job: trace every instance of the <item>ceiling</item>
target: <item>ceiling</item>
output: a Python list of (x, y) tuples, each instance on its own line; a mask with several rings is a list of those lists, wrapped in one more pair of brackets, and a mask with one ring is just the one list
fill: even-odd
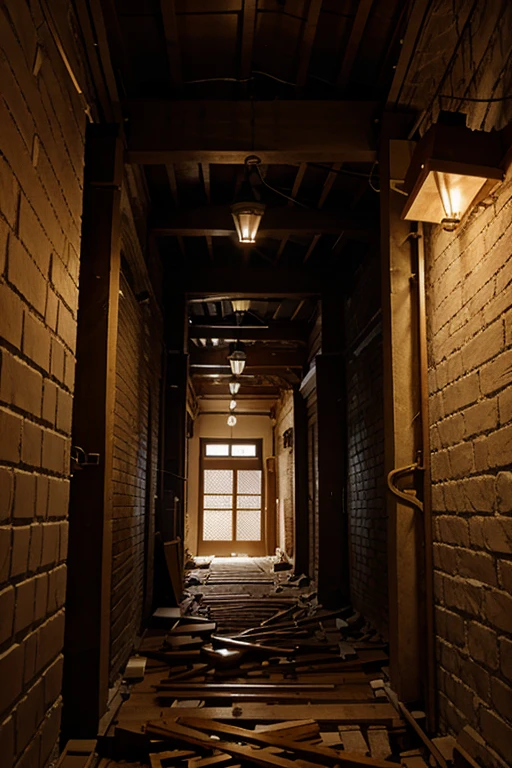
[[(378, 244), (379, 181), (376, 154), (378, 123), (394, 77), (411, 6), (410, 0), (102, 0), (114, 73), (123, 104), (129, 160), (142, 166), (151, 203), (150, 226), (169, 275), (187, 273), (192, 281), (188, 310), (191, 375), (197, 394), (209, 395), (225, 384), (228, 344), (233, 338), (244, 340), (247, 350), (246, 391), (272, 394), (301, 380), (307, 361), (307, 341), (318, 313), (318, 297), (308, 285), (320, 273), (348, 275)], [(239, 246), (228, 209), (243, 179), (245, 154), (259, 154), (266, 210), (255, 246)], [(208, 283), (204, 274), (229, 274), (234, 270), (248, 277), (242, 290), (232, 281)], [(265, 288), (251, 289), (251, 277), (258, 271), (277, 276)], [(288, 275), (304, 274), (305, 291), (286, 285)], [(234, 297), (247, 299), (247, 314), (235, 313)]]

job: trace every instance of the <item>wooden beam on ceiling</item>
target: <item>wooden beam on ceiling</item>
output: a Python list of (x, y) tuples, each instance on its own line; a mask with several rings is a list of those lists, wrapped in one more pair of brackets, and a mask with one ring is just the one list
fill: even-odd
[(338, 172), (341, 168), (342, 163), (335, 163), (332, 168), (329, 172), (323, 186), (321, 195), (318, 204), (318, 208), (321, 209), (325, 203), (326, 200), (338, 176)]
[[(315, 235), (319, 233), (339, 234), (343, 230), (348, 230), (366, 235), (369, 228), (368, 220), (363, 218), (346, 217), (335, 212), (284, 206), (274, 208), (267, 208), (263, 217), (258, 234), (259, 237), (279, 238), (286, 234), (305, 235)], [(207, 206), (202, 208), (167, 211), (165, 219), (155, 221), (152, 230), (156, 236), (177, 236), (196, 237), (200, 236), (227, 237), (236, 234), (229, 206)]]
[(376, 157), (375, 121), (381, 113), (378, 102), (285, 100), (265, 101), (214, 101), (133, 100), (124, 104), (129, 122), (128, 162), (145, 164), (165, 164), (175, 162), (194, 162), (232, 164), (242, 164), (248, 154), (257, 154), (263, 163), (294, 164), (304, 162), (341, 162), (364, 163), (373, 162)]
[(416, 45), (427, 15), (431, 9), (431, 4), (430, 0), (416, 0), (412, 4), (411, 12), (407, 23), (406, 30), (398, 61), (395, 70), (392, 83), (388, 95), (386, 108), (389, 109), (398, 102), (403, 84), (405, 79), (413, 56), (416, 50)]
[(318, 22), (322, 4), (322, 0), (310, 0), (307, 18), (305, 24), (301, 45), (297, 78), (297, 87), (302, 88), (306, 84), (313, 45), (315, 39)]
[(183, 85), (180, 48), (179, 44), (175, 4), (175, 0), (160, 0), (160, 6), (164, 32), (166, 42), (166, 46), (171, 82), (173, 87), (178, 88)]
[(321, 236), (322, 235), (316, 234), (313, 238), (311, 243), (303, 259), (303, 263), (306, 263), (309, 259), (313, 252)]
[[(281, 340), (301, 342), (307, 340), (308, 326), (305, 322), (271, 322), (260, 327), (256, 326), (247, 327), (232, 325), (208, 324), (190, 324), (188, 328), (188, 336), (192, 339), (224, 339), (246, 341), (276, 341)], [(303, 306), (304, 301), (300, 301), (298, 307)]]
[(337, 82), (338, 89), (344, 90), (347, 87), (353, 67), (373, 4), (373, 0), (359, 0), (359, 4), (354, 19), (352, 28), (343, 59)]
[(251, 70), (253, 51), (256, 18), (257, 0), (244, 0), (242, 15), (242, 29), (240, 54), (239, 77), (241, 80), (249, 78), (251, 74)]
[[(268, 347), (264, 346), (252, 346), (246, 348), (247, 361), (244, 371), (254, 371), (260, 369), (302, 368), (306, 361), (307, 350), (302, 349)], [(228, 348), (202, 347), (193, 347), (190, 352), (189, 361), (192, 369), (206, 369), (217, 368), (230, 371), (229, 362), (227, 358)]]
[[(222, 384), (213, 383), (208, 380), (194, 375), (193, 380), (197, 395), (203, 397), (210, 399), (230, 399), (233, 397), (229, 391), (227, 381)], [(242, 387), (236, 397), (237, 400), (252, 399), (254, 396), (259, 397), (272, 398), (279, 394), (279, 388), (274, 386), (260, 385), (256, 384), (252, 385), (247, 385), (242, 381)]]
[(183, 270), (182, 274), (176, 273), (176, 283), (180, 282), (188, 298), (199, 298), (207, 300), (211, 297), (228, 300), (237, 299), (249, 299), (277, 297), (281, 299), (292, 298), (314, 297), (320, 295), (327, 281), (317, 271), (311, 272), (301, 269), (231, 267), (223, 268), (208, 268)]
[[(300, 187), (307, 169), (307, 163), (301, 163), (298, 168), (297, 172), (291, 192), (291, 197), (295, 199), (298, 195)], [(283, 253), (289, 237), (287, 234), (281, 241), (275, 258), (275, 263), (278, 263)], [(287, 206), (293, 206), (294, 203), (290, 200), (288, 200)]]

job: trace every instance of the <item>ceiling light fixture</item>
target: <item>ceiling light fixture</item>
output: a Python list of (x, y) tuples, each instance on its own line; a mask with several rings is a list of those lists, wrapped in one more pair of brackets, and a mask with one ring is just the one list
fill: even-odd
[(244, 162), (244, 180), (241, 185), (235, 201), (230, 207), (240, 244), (251, 244), (255, 243), (258, 229), (265, 210), (265, 204), (261, 202), (261, 196), (258, 188), (261, 184), (261, 179), (257, 167), (261, 161), (257, 156), (252, 155), (247, 157)]
[(243, 345), (237, 342), (237, 343), (230, 345), (230, 354), (227, 356), (230, 364), (232, 373), (235, 375), (241, 375), (245, 367), (247, 357)]
[(231, 427), (233, 427), (236, 425), (237, 421), (237, 419), (235, 415), (231, 414), (228, 417), (227, 421), (227, 425)]
[(405, 191), (409, 196), (402, 215), (403, 219), (441, 224), (446, 231), (454, 231), (465, 214), (488, 196), (503, 179), (504, 175), (500, 166), (503, 150), (498, 133), (469, 130), (465, 124), (465, 115), (441, 112), (439, 122), (431, 126), (416, 146), (404, 182)]
[(241, 385), (239, 381), (233, 380), (229, 382), (229, 388), (230, 392), (232, 395), (236, 395), (239, 391)]
[(230, 402), (229, 406), (230, 410), (234, 410), (236, 408), (237, 404), (236, 400), (232, 399)]

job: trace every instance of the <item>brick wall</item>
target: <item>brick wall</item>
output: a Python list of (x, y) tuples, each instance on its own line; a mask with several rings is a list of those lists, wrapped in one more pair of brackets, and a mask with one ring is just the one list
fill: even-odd
[[(74, 370), (85, 116), (78, 96), (61, 61), (36, 2), (29, 4), (22, 0), (0, 7), (0, 476), (0, 758), (2, 765), (44, 766), (55, 747), (60, 726), (62, 658), (66, 570), (69, 451)], [(36, 54), (38, 43), (45, 46), (40, 68)]]
[(276, 408), (275, 443), (275, 452), (277, 460), (277, 489), (278, 507), (277, 511), (278, 525), (278, 544), (290, 558), (294, 553), (294, 454), (293, 445), (289, 447), (284, 447), (284, 433), (294, 427), (293, 400), (293, 392), (289, 390), (284, 390), (281, 395)]
[(351, 597), (353, 605), (386, 637), (388, 624), (387, 563), (387, 521), (385, 505), (383, 400), (383, 369), (382, 340), (379, 317), (372, 321), (380, 306), (378, 261), (373, 260), (361, 268), (354, 280), (350, 297), (346, 304), (347, 352), (347, 409), (348, 453), (347, 504), (349, 523), (349, 538), (351, 577)]
[(439, 702), (442, 729), (458, 734), (468, 748), (485, 766), (507, 765), (512, 753), (512, 454), (512, 182), (510, 173), (494, 204), (452, 235), (435, 228), (427, 236), (430, 408), (434, 526), (435, 585)]

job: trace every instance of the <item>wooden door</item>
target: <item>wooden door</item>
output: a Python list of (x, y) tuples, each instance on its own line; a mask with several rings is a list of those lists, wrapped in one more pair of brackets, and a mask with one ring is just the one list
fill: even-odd
[(198, 554), (203, 555), (218, 555), (245, 554), (253, 556), (265, 555), (264, 483), (261, 450), (261, 440), (213, 440), (203, 439), (201, 443), (199, 519), (199, 541)]

